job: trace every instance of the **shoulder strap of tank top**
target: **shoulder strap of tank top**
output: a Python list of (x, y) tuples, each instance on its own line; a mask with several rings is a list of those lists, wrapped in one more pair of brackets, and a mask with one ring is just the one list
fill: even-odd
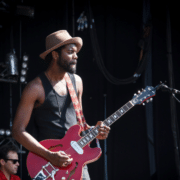
[(79, 102), (73, 86), (70, 78), (68, 74), (66, 72), (65, 77), (65, 78), (69, 92), (69, 93), (71, 97), (72, 102), (76, 113), (78, 124), (80, 125), (81, 129), (81, 131), (84, 131), (88, 129), (87, 126), (84, 116), (82, 112), (82, 109)]
[(51, 90), (52, 90), (52, 86), (45, 74), (43, 71), (40, 75), (39, 73), (39, 77), (41, 80), (42, 84), (44, 88), (45, 94), (46, 97)]

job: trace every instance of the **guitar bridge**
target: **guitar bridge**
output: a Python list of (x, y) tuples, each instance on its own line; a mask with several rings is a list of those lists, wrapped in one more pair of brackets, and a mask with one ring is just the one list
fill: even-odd
[[(46, 165), (42, 166), (42, 168), (38, 173), (33, 179), (34, 180), (45, 180), (49, 178), (53, 179), (51, 180), (55, 180), (55, 178), (54, 177), (56, 173), (59, 169), (54, 168), (50, 162), (49, 161)], [(50, 167), (52, 170), (50, 173), (47, 168)], [(47, 175), (45, 175), (44, 171), (46, 171)]]

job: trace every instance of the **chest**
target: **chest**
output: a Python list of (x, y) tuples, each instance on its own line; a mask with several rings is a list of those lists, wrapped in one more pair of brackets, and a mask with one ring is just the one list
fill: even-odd
[[(56, 98), (58, 94), (59, 96), (57, 97), (62, 97), (62, 98), (68, 94), (68, 89), (66, 85), (59, 84), (59, 85), (57, 84), (52, 87), (54, 88), (51, 88), (51, 90), (47, 92), (45, 92), (45, 90), (42, 86), (42, 90), (41, 92), (43, 93), (40, 93), (38, 98), (36, 102), (35, 103), (34, 108), (36, 108), (42, 105), (45, 101), (47, 95), (51, 97), (53, 97), (51, 101), (54, 102), (58, 101), (57, 100)], [(55, 96), (56, 93), (57, 95)]]
[(65, 96), (68, 92), (68, 88), (66, 84), (67, 83), (55, 83), (57, 84), (53, 85), (53, 88), (55, 92), (61, 96)]
[[(56, 82), (49, 81), (47, 78), (41, 78), (42, 84), (41, 89), (41, 93), (39, 93), (39, 97), (37, 101), (35, 103), (35, 108), (42, 105), (43, 104), (45, 100), (47, 95), (48, 95), (50, 91), (53, 91), (60, 96), (62, 96), (62, 97), (67, 95), (69, 90), (68, 89), (67, 84), (64, 78), (62, 81)], [(76, 83), (77, 82), (72, 81), (73, 83), (74, 90), (75, 90), (78, 95), (78, 87)]]

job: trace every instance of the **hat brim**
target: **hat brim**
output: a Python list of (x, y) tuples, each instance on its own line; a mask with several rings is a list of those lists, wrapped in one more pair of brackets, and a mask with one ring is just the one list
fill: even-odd
[(58, 48), (65, 45), (70, 44), (76, 44), (77, 48), (77, 52), (79, 52), (83, 44), (83, 42), (81, 38), (79, 37), (74, 37), (72, 38), (62, 42), (51, 48), (40, 54), (40, 58), (45, 59), (45, 58), (49, 53)]

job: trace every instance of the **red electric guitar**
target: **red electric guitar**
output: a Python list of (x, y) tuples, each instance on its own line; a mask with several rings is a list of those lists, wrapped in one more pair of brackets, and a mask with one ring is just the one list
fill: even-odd
[[(29, 174), (34, 180), (82, 180), (82, 170), (85, 165), (92, 162), (98, 160), (101, 154), (101, 149), (97, 147), (95, 148), (90, 148), (89, 143), (97, 137), (98, 133), (99, 126), (94, 127), (92, 130), (83, 137), (80, 136), (80, 125), (73, 125), (67, 132), (63, 139), (58, 140), (52, 139), (44, 140), (40, 142), (43, 146), (50, 150), (54, 152), (59, 151), (63, 151), (68, 154), (70, 154), (73, 159), (72, 163), (66, 167), (60, 167), (54, 166), (49, 162), (45, 159), (31, 152), (28, 154), (27, 161), (27, 166)], [(107, 126), (111, 125), (128, 111), (134, 106), (138, 104), (142, 104), (145, 100), (146, 101), (152, 100), (152, 97), (155, 96), (156, 90), (160, 85), (155, 87), (155, 88), (148, 86), (141, 92), (136, 95), (134, 95), (133, 99), (128, 102), (109, 117), (102, 122)]]

